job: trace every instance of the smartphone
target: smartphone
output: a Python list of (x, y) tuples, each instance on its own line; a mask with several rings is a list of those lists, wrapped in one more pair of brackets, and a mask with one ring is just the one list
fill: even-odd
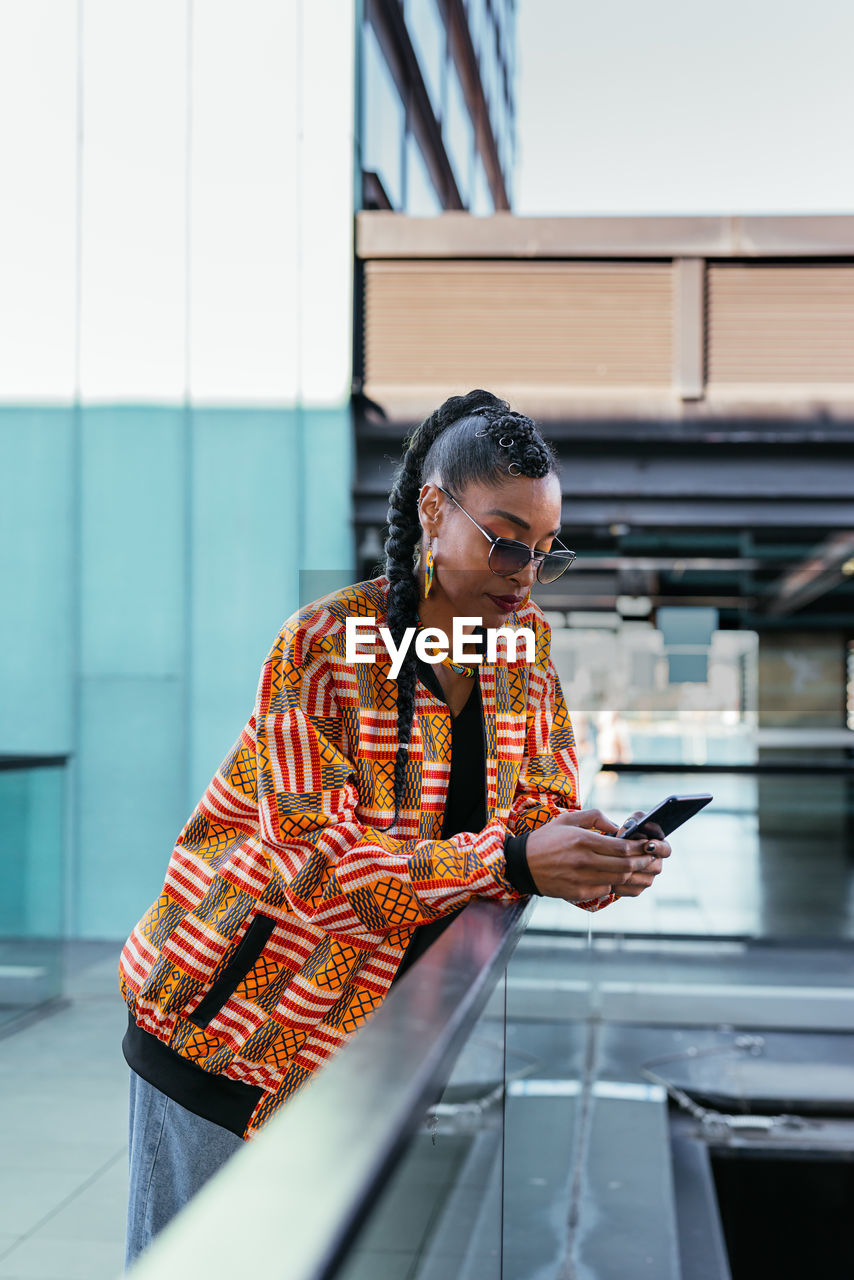
[(693, 816), (714, 798), (710, 793), (693, 795), (670, 795), (647, 813), (636, 819), (630, 819), (620, 838), (635, 839), (659, 839), (665, 837)]

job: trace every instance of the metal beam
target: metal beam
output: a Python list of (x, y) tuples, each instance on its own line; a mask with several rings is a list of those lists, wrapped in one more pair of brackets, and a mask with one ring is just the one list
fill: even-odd
[(713, 558), (689, 554), (654, 557), (622, 554), (615, 556), (580, 556), (573, 566), (574, 574), (581, 570), (610, 570), (651, 571), (680, 569), (695, 572), (703, 571), (738, 572), (746, 569), (757, 570), (767, 567), (761, 560), (750, 558)]
[(770, 597), (766, 607), (769, 614), (778, 616), (793, 613), (830, 591), (843, 582), (849, 580), (854, 584), (854, 531), (848, 530), (828, 538), (814, 553), (792, 568), (767, 589)]
[(458, 54), (458, 66), (468, 84), (470, 98), (474, 106), (473, 117), (477, 142), (488, 177), (495, 209), (509, 211), (510, 203), (495, 136), (493, 132), (480, 73), (480, 65), (472, 43), (469, 22), (462, 0), (446, 0), (450, 36)]
[[(564, 518), (571, 524), (576, 502), (609, 498), (615, 503), (652, 500), (759, 501), (774, 500), (782, 505), (802, 501), (849, 503), (849, 517), (841, 523), (848, 527), (854, 506), (854, 458), (842, 460), (838, 455), (823, 459), (819, 455), (792, 460), (778, 453), (771, 457), (747, 456), (736, 450), (729, 457), (707, 451), (695, 458), (673, 455), (642, 456), (614, 450), (607, 454), (596, 451), (566, 458), (564, 468)], [(359, 467), (359, 490), (367, 495), (372, 491), (388, 493), (385, 476), (376, 475), (376, 461), (372, 458), (367, 469), (363, 461)], [(390, 481), (392, 467), (384, 467)]]
[(854, 215), (708, 216), (588, 216), (554, 217), (518, 216), (504, 211), (486, 219), (463, 212), (447, 212), (441, 217), (412, 217), (378, 211), (363, 211), (356, 215), (356, 253), (360, 258), (522, 259), (604, 257), (618, 259), (722, 257), (726, 258), (854, 256)]
[[(396, 0), (366, 0), (366, 13), (373, 26), (390, 62), (396, 64), (408, 89), (409, 105), (417, 132), (424, 143), (425, 155), (428, 165), (441, 180), (439, 187), (445, 209), (461, 211), (463, 206), (456, 179), (443, 142), (441, 129), (435, 115), (411, 41), (400, 3)], [(405, 217), (401, 214), (390, 213), (390, 217)]]
[[(676, 529), (688, 532), (694, 530), (750, 528), (754, 530), (802, 527), (823, 530), (839, 529), (850, 524), (852, 504), (850, 499), (827, 501), (821, 499), (783, 500), (772, 498), (734, 501), (723, 495), (717, 500), (689, 499), (669, 499), (658, 493), (654, 497), (606, 498), (592, 499), (580, 493), (565, 502), (564, 525), (577, 529), (588, 527), (607, 528), (612, 524), (623, 524), (629, 532)], [(365, 495), (358, 501), (357, 524), (383, 526), (386, 518), (389, 497)]]
[[(758, 597), (751, 596), (722, 596), (718, 590), (710, 590), (707, 595), (655, 594), (649, 595), (651, 609), (675, 604), (696, 607), (713, 605), (721, 609), (743, 609), (757, 607)], [(619, 595), (590, 595), (574, 593), (559, 594), (556, 590), (547, 596), (535, 591), (533, 597), (540, 608), (554, 610), (616, 610)]]

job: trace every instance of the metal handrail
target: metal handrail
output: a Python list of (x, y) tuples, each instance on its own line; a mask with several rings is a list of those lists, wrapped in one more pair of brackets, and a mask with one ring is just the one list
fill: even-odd
[(39, 755), (9, 754), (0, 754), (0, 771), (18, 771), (60, 767), (66, 765), (70, 759), (70, 753), (62, 754), (43, 754)]
[(191, 1275), (227, 1280), (251, 1270), (262, 1270), (269, 1280), (331, 1280), (430, 1105), (442, 1094), (456, 1059), (498, 981), (534, 908), (535, 898), (504, 905), (475, 898), (395, 985), (364, 1027), (275, 1115), (257, 1136), (240, 1149), (163, 1230), (128, 1273), (135, 1280), (184, 1280)]

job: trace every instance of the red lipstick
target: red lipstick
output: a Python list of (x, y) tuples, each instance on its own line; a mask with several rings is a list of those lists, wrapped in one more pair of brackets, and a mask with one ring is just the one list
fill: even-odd
[(496, 605), (500, 609), (505, 612), (510, 613), (514, 612), (522, 603), (525, 597), (523, 596), (497, 596), (487, 593), (489, 597)]

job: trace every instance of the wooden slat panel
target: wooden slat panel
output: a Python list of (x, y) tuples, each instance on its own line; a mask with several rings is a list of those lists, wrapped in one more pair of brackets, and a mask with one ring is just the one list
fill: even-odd
[(369, 261), (365, 267), (365, 391), (381, 401), (386, 389), (507, 387), (561, 390), (670, 387), (672, 378), (672, 271), (669, 263), (621, 263), (469, 261)]
[(709, 264), (708, 275), (708, 384), (854, 384), (854, 265), (749, 265)]

